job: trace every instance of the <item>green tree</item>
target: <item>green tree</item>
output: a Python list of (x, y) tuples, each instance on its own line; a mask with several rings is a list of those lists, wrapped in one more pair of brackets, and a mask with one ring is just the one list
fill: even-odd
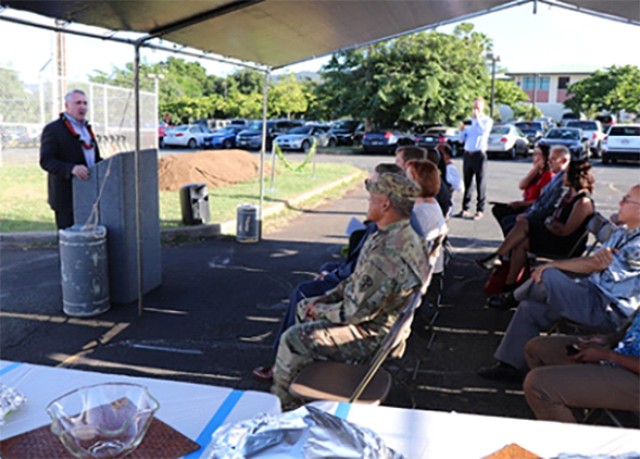
[(5, 68), (0, 68), (0, 121), (14, 123), (34, 123), (39, 122), (39, 101), (37, 92), (33, 93), (25, 88), (16, 71)]
[(569, 86), (568, 91), (569, 99), (563, 103), (566, 107), (577, 113), (581, 112), (591, 117), (602, 111), (614, 113), (624, 110), (635, 113), (640, 112), (640, 67), (629, 65), (619, 67), (615, 66), (604, 70), (598, 70), (588, 77)]
[(434, 32), (422, 32), (369, 46), (365, 49), (353, 50), (334, 55), (330, 61), (322, 70), (323, 81), (318, 88), (317, 100), (330, 102), (333, 106), (324, 110), (334, 118), (345, 116), (362, 119), (381, 126), (426, 121), (457, 124), (460, 120), (469, 115), (472, 99), (487, 92), (490, 80), (484, 57), (491, 44), (485, 35), (473, 31), (472, 24), (461, 24), (451, 35)]
[(297, 81), (295, 75), (291, 74), (284, 76), (270, 86), (269, 94), (267, 103), (268, 113), (270, 117), (283, 117), (290, 118), (294, 115), (301, 115), (306, 112), (308, 105), (303, 85)]
[[(495, 84), (494, 103), (496, 107), (500, 104), (508, 106), (513, 109), (520, 103), (527, 101), (527, 94), (511, 80), (496, 80)], [(491, 94), (489, 92), (485, 97), (487, 101), (490, 101)]]
[(235, 88), (241, 93), (246, 95), (258, 93), (262, 94), (264, 82), (264, 73), (248, 68), (243, 68), (228, 76), (227, 80), (230, 88)]

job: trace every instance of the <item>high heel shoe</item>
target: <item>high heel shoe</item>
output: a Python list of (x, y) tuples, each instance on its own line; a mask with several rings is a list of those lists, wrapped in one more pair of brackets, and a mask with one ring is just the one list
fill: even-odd
[(480, 258), (475, 260), (478, 265), (482, 268), (486, 270), (490, 270), (496, 267), (501, 265), (502, 263), (498, 254), (494, 253), (486, 257)]

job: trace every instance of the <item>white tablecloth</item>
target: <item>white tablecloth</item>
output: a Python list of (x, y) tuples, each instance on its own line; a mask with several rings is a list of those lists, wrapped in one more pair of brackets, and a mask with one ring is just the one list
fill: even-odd
[(544, 458), (554, 457), (561, 453), (568, 453), (588, 455), (603, 454), (613, 455), (634, 452), (640, 453), (640, 430), (571, 424), (433, 411), (418, 410), (332, 402), (314, 402), (313, 405), (356, 424), (370, 428), (383, 438), (388, 446), (401, 453), (408, 459), (468, 459), (484, 457), (511, 443), (515, 443)]
[[(146, 386), (151, 394), (159, 401), (160, 407), (155, 416), (203, 447), (207, 445), (214, 430), (224, 423), (237, 421), (251, 418), (260, 413), (277, 414), (281, 412), (280, 403), (277, 397), (269, 393), (236, 390), (222, 387), (146, 378), (133, 377), (34, 365), (0, 360), (0, 382), (16, 389), (27, 398), (27, 402), (15, 412), (8, 415), (4, 426), (0, 426), (0, 440), (5, 439), (50, 423), (50, 418), (44, 409), (52, 400), (79, 387), (108, 382), (129, 382)], [(202, 449), (189, 457), (199, 457)]]

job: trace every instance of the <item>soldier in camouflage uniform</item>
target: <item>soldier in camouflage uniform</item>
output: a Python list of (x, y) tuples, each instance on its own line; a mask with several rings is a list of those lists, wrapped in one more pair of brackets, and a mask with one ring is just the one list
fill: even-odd
[(280, 398), (284, 408), (290, 408), (296, 401), (287, 390), (293, 378), (306, 366), (315, 360), (328, 360), (347, 361), (365, 358), (373, 354), (381, 341), (389, 331), (414, 288), (421, 285), (427, 273), (426, 241), (413, 230), (408, 220), (418, 191), (417, 186), (403, 174), (393, 173), (382, 173), (377, 178), (364, 181), (370, 194), (367, 219), (376, 223), (379, 230), (368, 238), (364, 245), (353, 274), (323, 296), (304, 299), (297, 306), (297, 324), (287, 330), (282, 337), (277, 352), (272, 392)]

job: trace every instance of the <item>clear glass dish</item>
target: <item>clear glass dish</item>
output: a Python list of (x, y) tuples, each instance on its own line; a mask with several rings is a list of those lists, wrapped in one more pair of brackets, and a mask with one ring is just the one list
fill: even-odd
[(51, 430), (74, 456), (80, 458), (120, 458), (132, 452), (141, 442), (159, 406), (158, 401), (150, 395), (146, 387), (128, 383), (107, 383), (90, 386), (81, 387), (52, 401), (46, 409), (52, 420)]

